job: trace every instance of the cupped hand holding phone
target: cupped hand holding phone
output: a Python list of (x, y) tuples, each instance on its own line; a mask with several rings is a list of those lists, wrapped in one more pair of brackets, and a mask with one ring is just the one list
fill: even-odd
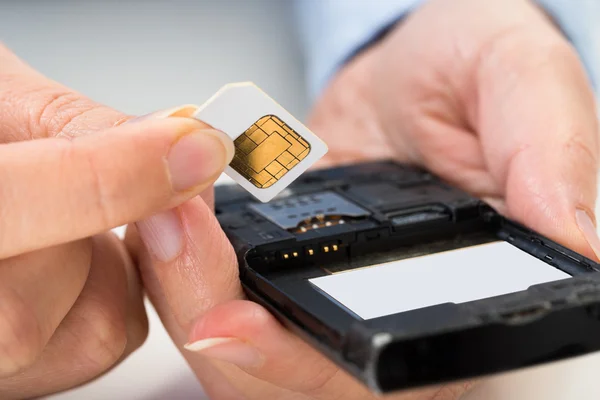
[[(392, 157), (422, 165), (448, 181), (488, 201), (510, 217), (559, 242), (592, 258), (600, 248), (593, 221), (595, 200), (598, 150), (598, 126), (592, 89), (577, 55), (550, 19), (531, 2), (523, 0), (484, 2), (476, 0), (431, 1), (422, 6), (379, 42), (364, 51), (339, 71), (318, 101), (311, 119), (311, 127), (330, 145), (328, 163), (348, 163), (361, 160)], [(130, 248), (139, 254), (144, 281), (165, 325), (212, 398), (281, 399), (368, 399), (372, 395), (301, 340), (286, 330), (263, 308), (245, 300), (238, 280), (236, 258), (213, 215), (211, 194), (208, 190), (202, 197), (139, 223), (129, 236)], [(453, 399), (461, 397), (472, 384), (461, 383), (399, 394), (398, 399)], [(146, 251), (139, 246), (138, 232), (144, 241)]]

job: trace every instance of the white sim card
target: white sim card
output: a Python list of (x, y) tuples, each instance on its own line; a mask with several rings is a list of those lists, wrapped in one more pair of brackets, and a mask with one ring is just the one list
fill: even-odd
[(328, 149), (326, 144), (282, 107), (251, 82), (229, 84), (220, 89), (215, 95), (199, 108), (194, 117), (224, 132), (234, 139), (235, 149), (234, 159), (224, 172), (262, 202), (267, 202), (283, 190), (319, 159), (327, 153)]

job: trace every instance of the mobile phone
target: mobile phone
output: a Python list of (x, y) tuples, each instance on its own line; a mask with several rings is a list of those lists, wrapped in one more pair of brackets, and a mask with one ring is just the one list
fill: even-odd
[(376, 393), (383, 393), (471, 378), (585, 354), (600, 349), (600, 265), (505, 217), (480, 200), (440, 180), (427, 171), (386, 160), (308, 172), (272, 201), (262, 205), (236, 185), (216, 188), (216, 214), (238, 255), (241, 281), (249, 298), (265, 306), (286, 326)]

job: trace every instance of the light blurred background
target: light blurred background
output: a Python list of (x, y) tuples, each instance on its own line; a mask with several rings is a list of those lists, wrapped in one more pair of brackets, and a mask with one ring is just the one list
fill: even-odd
[(61, 0), (1, 0), (0, 5), (0, 39), (32, 65), (47, 75), (99, 101), (132, 114), (140, 114), (185, 103), (201, 103), (224, 84), (233, 81), (252, 80), (294, 114), (302, 118), (307, 109), (303, 78), (302, 59), (293, 33), (294, 25), (290, 1), (281, 0)]
[[(143, 114), (160, 109), (186, 103), (202, 103), (224, 84), (233, 81), (254, 81), (299, 119), (306, 117), (309, 105), (305, 90), (302, 58), (295, 38), (291, 1), (281, 0), (103, 0), (0, 0), (0, 38), (20, 56), (44, 74), (94, 99), (131, 114)], [(201, 388), (162, 328), (154, 312), (150, 310), (151, 335), (143, 348), (110, 373), (90, 385), (53, 397), (58, 400), (93, 399), (202, 399)], [(575, 360), (497, 377), (476, 389), (469, 399), (600, 399), (600, 386), (596, 380), (600, 366), (600, 356), (593, 355)]]

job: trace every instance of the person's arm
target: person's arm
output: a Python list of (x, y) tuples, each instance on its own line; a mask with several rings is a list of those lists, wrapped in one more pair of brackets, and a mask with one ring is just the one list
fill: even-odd
[[(404, 16), (420, 5), (425, 0), (296, 0), (295, 9), (300, 39), (306, 58), (309, 89), (312, 96), (318, 94), (337, 69), (362, 48), (372, 42)], [(576, 4), (570, 0), (536, 0), (558, 24), (577, 50), (586, 66), (589, 75), (596, 89), (600, 86), (600, 3), (596, 0), (580, 0)]]

